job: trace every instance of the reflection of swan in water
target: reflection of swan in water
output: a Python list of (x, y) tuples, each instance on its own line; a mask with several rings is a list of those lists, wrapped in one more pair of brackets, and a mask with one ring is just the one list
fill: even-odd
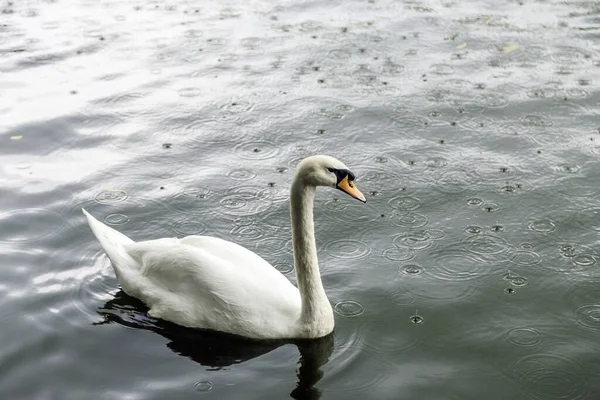
[(152, 318), (147, 315), (148, 308), (140, 301), (127, 295), (123, 291), (119, 291), (114, 298), (108, 301), (98, 312), (105, 320), (94, 324), (118, 323), (125, 326), (153, 331), (171, 341), (166, 346), (176, 353), (189, 358), (202, 365), (218, 369), (249, 360), (267, 353), (285, 344), (294, 344), (298, 347), (300, 354), (300, 366), (297, 374), (298, 380), (297, 387), (291, 392), (291, 397), (295, 399), (320, 399), (320, 391), (314, 387), (322, 377), (323, 373), (320, 369), (329, 359), (333, 350), (333, 333), (320, 339), (304, 340), (251, 340), (236, 336), (210, 331), (206, 331), (182, 327), (167, 321)]

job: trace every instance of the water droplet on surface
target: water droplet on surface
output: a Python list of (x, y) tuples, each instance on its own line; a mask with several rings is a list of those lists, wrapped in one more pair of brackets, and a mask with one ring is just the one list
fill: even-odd
[(569, 244), (563, 244), (559, 246), (559, 252), (565, 257), (574, 257), (576, 254), (576, 249), (575, 245)]
[(478, 198), (471, 198), (467, 200), (467, 204), (475, 206), (483, 204), (485, 202), (482, 199)]
[(363, 314), (365, 311), (363, 306), (359, 303), (355, 301), (351, 300), (343, 300), (338, 302), (334, 306), (334, 311), (341, 316), (350, 318), (352, 317), (356, 317)]
[(280, 150), (280, 146), (278, 146), (274, 143), (266, 140), (248, 140), (244, 142), (237, 145), (233, 150), (238, 154), (240, 158), (251, 160), (263, 160), (273, 158), (279, 154)]
[(506, 294), (511, 295), (515, 293), (515, 290), (514, 289), (509, 287), (510, 288), (506, 288), (504, 291)]
[(401, 271), (406, 274), (410, 275), (414, 275), (419, 274), (422, 272), (422, 267), (416, 264), (410, 264), (401, 268)]
[(470, 234), (478, 234), (482, 233), (483, 229), (482, 227), (476, 226), (469, 226), (465, 228), (465, 232), (466, 232)]
[(513, 277), (513, 278), (509, 280), (509, 282), (511, 285), (519, 287), (526, 286), (528, 282), (527, 278), (516, 276), (518, 277)]
[(410, 317), (410, 319), (411, 323), (416, 324), (420, 324), (424, 323), (424, 318), (418, 315), (414, 315)]
[(220, 111), (219, 118), (226, 120), (236, 120), (240, 118), (240, 114), (246, 113), (252, 111), (255, 105), (251, 102), (244, 100), (239, 99), (234, 101), (225, 101), (221, 103), (218, 107)]
[(575, 174), (579, 172), (580, 171), (580, 167), (576, 165), (566, 164), (560, 164), (556, 166), (555, 165), (554, 170), (558, 172), (570, 174)]
[(499, 208), (496, 204), (492, 203), (484, 203), (481, 208), (483, 210), (487, 212), (494, 212), (498, 210)]
[(425, 165), (431, 168), (441, 168), (447, 165), (448, 161), (445, 159), (441, 157), (434, 157), (430, 158), (425, 161)]
[(221, 199), (220, 204), (225, 208), (229, 210), (242, 208), (246, 206), (247, 202), (243, 197), (236, 195), (231, 195)]
[(184, 190), (181, 194), (186, 197), (193, 198), (202, 199), (206, 198), (210, 195), (211, 191), (209, 188), (194, 188), (192, 189), (188, 189)]

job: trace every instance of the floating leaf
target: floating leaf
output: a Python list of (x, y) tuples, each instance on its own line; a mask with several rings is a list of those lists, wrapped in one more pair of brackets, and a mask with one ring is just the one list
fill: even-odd
[(466, 47), (467, 45), (467, 43), (465, 42), (464, 42), (460, 43), (460, 44), (456, 46), (456, 49), (462, 49)]
[(13, 140), (19, 140), (23, 138), (23, 136), (21, 135), (17, 135), (15, 136), (11, 136), (10, 139)]
[(505, 45), (502, 47), (502, 51), (505, 53), (509, 53), (518, 49), (519, 48), (519, 44), (517, 43), (513, 43)]

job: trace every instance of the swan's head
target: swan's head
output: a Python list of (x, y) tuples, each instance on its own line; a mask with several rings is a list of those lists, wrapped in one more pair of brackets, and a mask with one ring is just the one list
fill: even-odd
[(332, 157), (324, 155), (316, 155), (304, 159), (298, 166), (296, 174), (296, 179), (302, 179), (306, 184), (314, 186), (326, 186), (339, 189), (364, 203), (366, 199), (362, 193), (358, 190), (354, 182), (356, 178), (354, 174), (340, 161)]

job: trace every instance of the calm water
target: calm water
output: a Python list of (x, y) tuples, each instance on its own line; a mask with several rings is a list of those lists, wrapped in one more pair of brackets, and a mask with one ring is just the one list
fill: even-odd
[[(0, 3), (0, 398), (5, 399), (297, 399), (596, 399), (600, 392), (600, 70), (600, 12), (596, 2), (497, 1), (286, 1), (168, 2), (84, 0)], [(143, 305), (121, 293), (109, 263), (84, 220), (81, 207), (135, 239), (205, 233), (237, 242), (259, 253), (294, 282), (287, 201), (292, 171), (301, 158), (319, 152), (339, 157), (355, 172), (368, 201), (365, 206), (333, 190), (319, 190), (316, 201), (316, 231), (323, 278), (337, 316), (334, 336), (309, 343), (251, 343), (180, 328), (147, 317)]]

